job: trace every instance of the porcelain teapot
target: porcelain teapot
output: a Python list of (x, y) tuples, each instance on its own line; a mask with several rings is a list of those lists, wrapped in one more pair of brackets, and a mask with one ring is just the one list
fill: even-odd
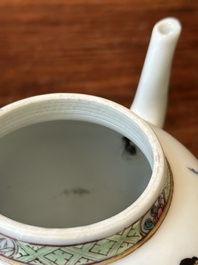
[(91, 264), (140, 265), (183, 265), (198, 264), (198, 210), (194, 206), (198, 201), (198, 161), (187, 149), (162, 129), (165, 117), (168, 85), (172, 58), (181, 29), (179, 21), (174, 18), (167, 18), (158, 22), (154, 27), (143, 70), (135, 98), (130, 110), (111, 101), (94, 96), (68, 93), (41, 95), (18, 101), (2, 108), (0, 112), (0, 176), (1, 180), (0, 191), (0, 264), (62, 265)]

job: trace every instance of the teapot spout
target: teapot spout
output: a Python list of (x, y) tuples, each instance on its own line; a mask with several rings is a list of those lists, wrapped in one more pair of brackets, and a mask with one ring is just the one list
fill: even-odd
[(168, 91), (171, 67), (173, 56), (178, 39), (181, 31), (181, 27), (180, 23), (177, 19), (173, 18), (166, 18), (161, 20), (154, 26), (150, 42), (147, 53), (142, 72), (136, 94), (133, 102), (131, 106), (131, 110), (137, 114), (142, 118), (152, 124), (158, 127), (163, 127), (166, 112)]

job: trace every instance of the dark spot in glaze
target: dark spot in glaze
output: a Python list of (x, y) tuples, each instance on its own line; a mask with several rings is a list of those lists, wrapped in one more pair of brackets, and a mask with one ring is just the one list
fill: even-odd
[(91, 192), (90, 191), (86, 189), (80, 188), (75, 188), (71, 189), (65, 189), (63, 192), (63, 194), (67, 196), (71, 194), (80, 196), (87, 195)]
[(123, 140), (125, 144), (125, 150), (128, 154), (133, 155), (135, 155), (137, 153), (135, 145), (127, 138), (125, 137), (123, 137)]
[(196, 170), (193, 168), (188, 167), (188, 169), (192, 172), (196, 174), (198, 174), (198, 170)]
[(198, 258), (197, 257), (193, 257), (191, 258), (187, 258), (183, 259), (180, 263), (180, 265), (198, 265)]

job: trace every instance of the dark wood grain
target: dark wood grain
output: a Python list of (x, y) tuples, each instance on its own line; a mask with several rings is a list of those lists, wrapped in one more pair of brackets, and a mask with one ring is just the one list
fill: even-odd
[(160, 19), (169, 16), (177, 17), (184, 26), (174, 59), (170, 88), (170, 94), (165, 129), (187, 147), (198, 158), (198, 16), (198, 1), (192, 0), (151, 0), (121, 0), (108, 0), (104, 1), (84, 0), (42, 0), (38, 1), (10, 0), (0, 0), (0, 107), (23, 98), (44, 93), (65, 92), (75, 92), (95, 95), (107, 98), (129, 107), (133, 99), (138, 82), (153, 25)]

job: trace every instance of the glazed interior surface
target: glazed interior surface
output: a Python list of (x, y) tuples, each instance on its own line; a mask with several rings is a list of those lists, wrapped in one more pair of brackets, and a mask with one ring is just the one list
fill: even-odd
[(1, 181), (0, 190), (0, 213), (14, 220), (35, 226), (65, 228), (86, 225), (100, 221), (110, 217), (120, 212), (133, 203), (142, 193), (148, 184), (152, 173), (151, 166), (141, 150), (131, 142), (124, 138), (123, 135), (107, 127), (89, 122), (69, 120), (58, 120), (52, 121), (42, 122), (21, 128), (10, 133), (0, 139), (0, 177)]

